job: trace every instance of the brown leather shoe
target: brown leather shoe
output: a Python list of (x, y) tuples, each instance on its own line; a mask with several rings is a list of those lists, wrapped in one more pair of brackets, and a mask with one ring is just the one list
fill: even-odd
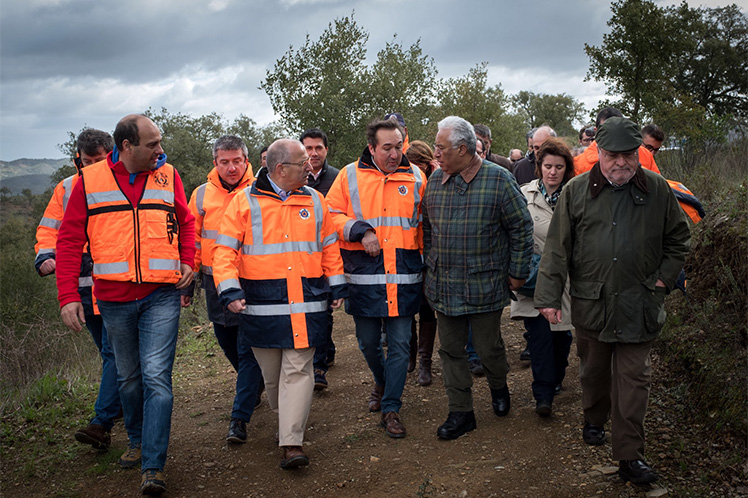
[(387, 435), (393, 438), (402, 438), (406, 436), (406, 430), (403, 424), (402, 424), (398, 413), (393, 411), (385, 413), (382, 416), (381, 426), (385, 428)]
[(368, 407), (370, 412), (377, 412), (381, 410), (381, 401), (384, 391), (384, 386), (375, 385), (369, 396), (368, 401)]
[(299, 467), (309, 465), (309, 459), (304, 452), (301, 446), (283, 446), (283, 458), (280, 463), (280, 467), (283, 469), (290, 469)]

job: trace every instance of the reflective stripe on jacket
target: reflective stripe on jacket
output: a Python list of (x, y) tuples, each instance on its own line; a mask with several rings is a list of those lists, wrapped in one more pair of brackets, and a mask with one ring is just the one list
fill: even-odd
[(240, 316), (240, 330), (247, 333), (252, 347), (298, 349), (317, 346), (323, 343), (328, 325), (328, 299), (345, 298), (346, 288), (337, 235), (322, 195), (316, 191), (306, 187), (296, 190), (284, 201), (273, 191), (268, 180), (266, 171), (262, 171), (255, 182), (232, 199), (225, 212), (213, 250), (213, 278), (224, 306), (237, 299), (246, 299), (246, 308)]
[[(418, 167), (413, 167), (404, 156), (396, 172), (386, 175), (375, 166), (367, 147), (360, 159), (342, 169), (326, 197), (338, 234), (341, 238), (340, 244), (350, 296), (346, 303), (346, 312), (356, 316), (381, 317), (414, 315), (418, 312), (421, 300), (423, 260), (421, 252), (423, 245), (421, 203), (425, 191), (426, 179)], [(377, 257), (370, 257), (364, 249), (360, 239), (368, 228), (374, 230), (382, 250)]]
[[(176, 283), (181, 278), (178, 234), (179, 226), (175, 213), (174, 196), (174, 169), (169, 163), (149, 172), (138, 205), (134, 207), (120, 189), (107, 162), (101, 162), (83, 169), (82, 178), (87, 206), (87, 235), (93, 260), (93, 276), (104, 280), (157, 283)], [(111, 243), (114, 237), (117, 243)]]

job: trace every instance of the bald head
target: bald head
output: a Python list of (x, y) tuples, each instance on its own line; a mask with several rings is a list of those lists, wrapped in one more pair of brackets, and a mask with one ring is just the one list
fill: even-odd
[(268, 174), (271, 180), (284, 190), (289, 191), (300, 188), (307, 183), (308, 176), (312, 169), (306, 149), (300, 141), (291, 139), (279, 139), (274, 142), (268, 147), (267, 156), (267, 162)]
[(548, 126), (540, 126), (535, 132), (532, 137), (532, 147), (536, 154), (544, 142), (550, 137), (557, 137), (556, 133), (553, 129)]
[(164, 153), (161, 144), (162, 137), (160, 131), (153, 121), (144, 115), (133, 114), (123, 117), (118, 123), (113, 134), (115, 144), (119, 152), (119, 158), (129, 172), (134, 173), (155, 169), (160, 155)]

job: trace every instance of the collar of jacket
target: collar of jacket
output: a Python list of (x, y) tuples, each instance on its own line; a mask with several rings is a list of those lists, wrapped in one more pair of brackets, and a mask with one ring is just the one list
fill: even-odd
[[(608, 180), (602, 174), (599, 162), (597, 162), (590, 171), (589, 176), (589, 186), (591, 197), (596, 198), (606, 185), (610, 184)], [(648, 193), (648, 189), (645, 175), (644, 175), (642, 167), (639, 165), (631, 181), (638, 189), (644, 193)]]
[[(256, 181), (252, 184), (250, 193), (253, 195), (269, 196), (281, 201), (280, 196), (275, 191), (270, 183), (267, 168), (262, 168), (258, 173)], [(301, 195), (307, 196), (311, 195), (302, 185), (302, 187), (291, 192), (288, 196)]]
[[(357, 167), (361, 169), (368, 169), (376, 171), (381, 171), (381, 169), (374, 165), (374, 162), (368, 145), (364, 150), (358, 162)], [(404, 153), (403, 153), (400, 164), (396, 170), (389, 174), (400, 173), (413, 173), (412, 167)]]

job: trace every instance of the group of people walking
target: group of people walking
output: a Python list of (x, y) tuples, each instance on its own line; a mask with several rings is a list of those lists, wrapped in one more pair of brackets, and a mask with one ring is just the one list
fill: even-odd
[[(173, 401), (171, 382), (180, 308), (192, 304), (194, 276), (199, 274), (217, 340), (237, 373), (236, 392), (227, 437), (229, 443), (247, 442), (247, 424), (264, 389), (271, 410), (277, 414), (281, 469), (291, 469), (310, 464), (302, 444), (314, 390), (328, 387), (327, 369), (334, 361), (333, 310), (342, 306), (353, 316), (359, 348), (372, 374), (374, 387), (366, 399), (370, 412), (381, 412), (381, 426), (388, 437), (403, 438), (407, 433), (401, 400), (408, 371), (418, 368), (418, 384), (430, 385), (436, 332), (449, 413), (435, 435), (448, 441), (476, 429), (467, 347), (470, 338), (486, 375), (495, 415), (505, 417), (512, 409), (506, 352), (500, 329), (502, 310), (511, 303), (511, 318), (525, 320), (538, 416), (548, 417), (565, 375), (574, 326), (579, 354), (584, 414), (583, 439), (589, 444), (605, 444), (605, 424), (611, 419), (613, 458), (620, 461), (619, 475), (635, 483), (652, 482), (658, 477), (645, 461), (643, 424), (650, 382), (649, 351), (664, 321), (664, 295), (673, 288), (688, 251), (689, 227), (665, 179), (640, 166), (641, 135), (636, 125), (612, 111), (598, 119), (595, 149), (600, 155), (588, 173), (582, 174), (567, 144), (543, 127), (526, 158), (515, 163), (490, 152), (490, 144), (475, 134), (487, 131), (453, 115), (439, 122), (433, 148), (421, 141), (410, 142), (402, 115), (394, 113), (367, 125), (366, 145), (359, 158), (338, 171), (327, 163), (328, 140), (322, 129), (307, 130), (298, 140), (282, 139), (270, 144), (255, 178), (244, 141), (228, 134), (215, 141), (213, 168), (188, 202), (177, 169), (167, 163), (157, 126), (144, 115), (128, 115), (118, 123), (113, 136), (89, 129), (78, 136), (79, 172), (59, 184), (39, 226), (36, 264), (41, 276), (56, 272), (63, 323), (76, 331), (87, 325), (102, 355), (103, 372), (95, 419), (74, 434), (77, 440), (101, 449), (110, 446), (110, 429), (121, 405), (130, 446), (119, 462), (125, 468), (141, 466), (141, 492), (153, 495), (162, 494)], [(534, 165), (534, 179), (521, 187), (514, 174), (525, 159)]]

